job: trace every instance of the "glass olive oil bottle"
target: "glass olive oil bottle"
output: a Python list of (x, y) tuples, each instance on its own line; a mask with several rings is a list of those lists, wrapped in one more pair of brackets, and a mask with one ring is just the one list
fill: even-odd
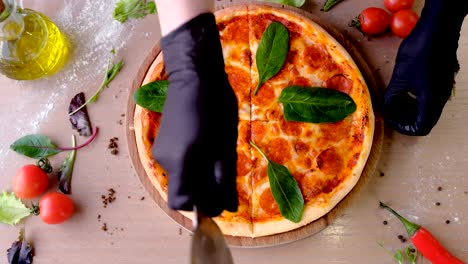
[(15, 0), (0, 0), (0, 73), (12, 79), (21, 80), (30, 80), (53, 74), (59, 70), (65, 63), (68, 57), (69, 49), (68, 41), (58, 28), (49, 18), (42, 14), (33, 10), (27, 9), (17, 6)]

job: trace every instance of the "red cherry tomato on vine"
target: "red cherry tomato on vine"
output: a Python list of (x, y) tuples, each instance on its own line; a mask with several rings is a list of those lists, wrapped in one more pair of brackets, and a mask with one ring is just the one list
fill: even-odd
[(407, 10), (411, 9), (415, 1), (416, 0), (384, 0), (384, 5), (391, 13), (395, 13), (398, 11), (403, 10)]
[(370, 35), (374, 35), (382, 33), (388, 28), (390, 21), (390, 15), (386, 11), (381, 8), (370, 7), (363, 10), (358, 16), (357, 20), (353, 21), (352, 25), (357, 27), (365, 34)]
[(414, 12), (410, 10), (401, 10), (394, 14), (391, 19), (390, 26), (393, 33), (399, 37), (404, 38), (410, 33), (416, 24), (419, 18), (419, 16)]
[(24, 199), (30, 199), (35, 198), (45, 192), (48, 186), (48, 175), (39, 167), (33, 164), (29, 164), (24, 166), (19, 169), (13, 179), (13, 191), (17, 197)]
[(74, 204), (72, 200), (67, 196), (61, 193), (57, 192), (50, 192), (42, 197), (39, 203), (39, 214), (44, 223), (51, 224), (57, 224), (61, 223), (65, 221), (71, 217), (74, 211)]

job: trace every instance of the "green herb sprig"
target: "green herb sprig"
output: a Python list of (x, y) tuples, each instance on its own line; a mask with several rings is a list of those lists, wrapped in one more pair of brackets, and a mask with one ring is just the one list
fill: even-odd
[(133, 18), (137, 19), (142, 18), (149, 14), (153, 14), (156, 13), (156, 6), (153, 1), (139, 0), (119, 0), (116, 4), (113, 13), (113, 18), (118, 21), (123, 23), (129, 19), (127, 18)]
[(287, 5), (295, 7), (302, 7), (304, 5), (305, 1), (306, 0), (268, 0), (266, 1), (280, 4)]
[(320, 11), (324, 11), (326, 12), (328, 11), (334, 6), (340, 2), (344, 0), (327, 0), (324, 4), (322, 10)]
[(120, 61), (116, 63), (112, 63), (111, 59), (113, 55), (116, 51), (112, 50), (107, 62), (106, 71), (105, 77), (104, 78), (99, 89), (95, 92), (93, 96), (89, 98), (86, 102), (79, 107), (77, 108), (73, 111), (68, 114), (71, 116), (74, 114), (79, 111), (88, 104), (94, 102), (98, 99), (100, 94), (104, 89), (108, 87), (108, 86), (120, 71), (122, 68), (124, 64), (123, 60), (120, 60)]

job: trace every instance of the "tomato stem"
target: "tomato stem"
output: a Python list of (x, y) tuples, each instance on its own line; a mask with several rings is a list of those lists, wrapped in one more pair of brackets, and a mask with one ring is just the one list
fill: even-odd
[(39, 205), (37, 204), (32, 203), (31, 206), (31, 210), (30, 212), (35, 215), (38, 216), (40, 213)]
[(50, 161), (45, 157), (43, 157), (38, 160), (37, 159), (36, 165), (40, 168), (45, 172), (47, 173), (51, 173), (53, 171), (53, 167), (51, 166)]
[(380, 207), (385, 209), (389, 211), (399, 219), (403, 224), (409, 236), (411, 237), (421, 228), (420, 226), (416, 224), (411, 222), (405, 218), (403, 217), (391, 208), (385, 204), (381, 202), (380, 203)]

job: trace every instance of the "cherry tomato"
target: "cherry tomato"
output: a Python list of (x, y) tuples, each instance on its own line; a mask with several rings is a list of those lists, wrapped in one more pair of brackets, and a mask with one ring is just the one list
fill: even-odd
[(384, 5), (391, 13), (395, 13), (398, 11), (403, 10), (407, 10), (411, 9), (415, 1), (416, 0), (384, 0)]
[(42, 197), (39, 203), (39, 214), (44, 223), (51, 224), (57, 224), (61, 223), (65, 221), (71, 217), (74, 211), (74, 204), (72, 200), (67, 196), (61, 193), (57, 192), (50, 192)]
[(371, 7), (365, 9), (360, 13), (358, 17), (359, 21), (356, 26), (365, 34), (370, 35), (374, 35), (382, 33), (388, 28), (390, 21), (390, 15), (386, 11), (381, 8)]
[(17, 197), (24, 199), (31, 199), (37, 197), (46, 191), (49, 182), (48, 176), (42, 169), (35, 165), (30, 164), (24, 166), (19, 169), (13, 179), (13, 191)]
[(410, 10), (400, 10), (392, 16), (390, 24), (391, 29), (394, 34), (402, 38), (405, 38), (412, 30), (416, 24), (419, 18), (419, 16), (414, 12)]

